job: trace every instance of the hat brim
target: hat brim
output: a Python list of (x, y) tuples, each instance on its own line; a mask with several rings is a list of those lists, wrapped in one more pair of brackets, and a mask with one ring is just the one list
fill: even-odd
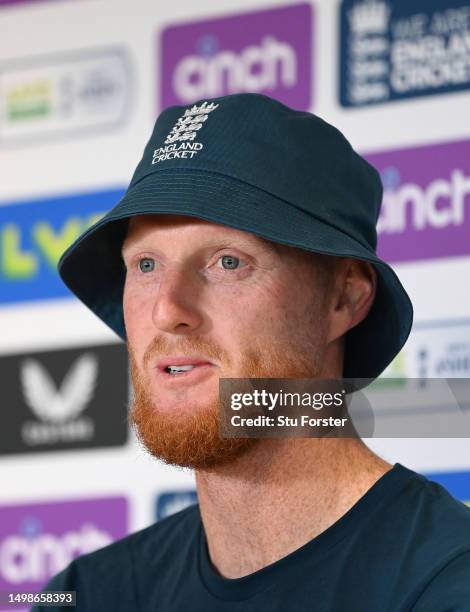
[(378, 274), (378, 285), (374, 303), (366, 318), (347, 333), (343, 377), (348, 378), (374, 379), (382, 372), (404, 345), (411, 329), (413, 314), (411, 302), (393, 269), (383, 261), (369, 248), (334, 226), (335, 219), (327, 222), (265, 191), (225, 175), (200, 170), (172, 169), (153, 172), (131, 187), (113, 209), (75, 241), (63, 254), (58, 265), (60, 276), (74, 294), (125, 341), (126, 337), (123, 312), (123, 296), (125, 270), (121, 257), (121, 250), (129, 217), (147, 214), (173, 214), (198, 218), (255, 234), (271, 241), (327, 255), (355, 258), (373, 263)]

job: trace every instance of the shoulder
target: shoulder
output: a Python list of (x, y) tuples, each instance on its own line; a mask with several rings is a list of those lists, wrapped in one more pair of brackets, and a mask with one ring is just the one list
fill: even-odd
[(416, 530), (433, 534), (435, 541), (445, 547), (451, 548), (455, 546), (461, 551), (466, 549), (470, 550), (470, 508), (455, 498), (441, 485), (428, 479), (422, 475), (409, 470), (411, 477), (403, 491), (403, 495), (408, 497), (408, 502), (416, 522), (415, 526)]
[(165, 567), (170, 559), (175, 557), (175, 552), (184, 554), (184, 549), (197, 537), (200, 518), (198, 505), (194, 505), (164, 519), (148, 527), (133, 533), (96, 551), (83, 555), (70, 563), (65, 569), (50, 580), (43, 590), (73, 590), (80, 594), (82, 606), (88, 599), (94, 606), (103, 603), (104, 609), (109, 609), (110, 602), (106, 599), (111, 595), (122, 606), (125, 601), (130, 609), (135, 605), (135, 575), (143, 568), (151, 566)]
[(417, 577), (422, 575), (423, 580), (418, 580), (421, 592), (412, 610), (435, 612), (450, 610), (457, 612), (470, 612), (470, 508), (455, 498), (442, 486), (409, 469), (409, 478), (400, 495), (396, 498), (393, 510), (396, 514), (396, 525), (400, 533), (400, 546), (402, 558), (407, 560), (408, 574)]

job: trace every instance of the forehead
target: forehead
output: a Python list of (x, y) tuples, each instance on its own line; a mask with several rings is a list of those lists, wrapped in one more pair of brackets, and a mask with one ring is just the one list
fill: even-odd
[(203, 240), (223, 239), (221, 240), (231, 239), (248, 244), (259, 245), (277, 250), (278, 245), (266, 239), (251, 233), (201, 219), (187, 216), (154, 214), (155, 215), (139, 215), (130, 218), (125, 239), (123, 245), (123, 249), (144, 240), (155, 238), (159, 240), (166, 237), (172, 240), (178, 238), (183, 239), (194, 237)]

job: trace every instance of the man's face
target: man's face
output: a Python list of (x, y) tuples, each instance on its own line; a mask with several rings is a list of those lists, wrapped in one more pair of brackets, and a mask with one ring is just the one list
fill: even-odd
[(127, 270), (123, 304), (134, 393), (130, 416), (139, 437), (153, 455), (168, 463), (195, 468), (207, 468), (233, 461), (262, 440), (237, 438), (220, 439), (218, 432), (218, 378), (308, 378), (320, 376), (326, 347), (327, 311), (324, 280), (313, 257), (304, 251), (271, 243), (252, 234), (194, 218), (169, 215), (150, 215), (132, 218), (123, 249), (123, 257)]

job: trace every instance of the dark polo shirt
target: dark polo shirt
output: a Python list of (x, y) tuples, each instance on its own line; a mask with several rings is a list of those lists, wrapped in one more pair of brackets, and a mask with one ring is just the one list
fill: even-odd
[[(342, 517), (326, 530), (297, 550), (265, 568), (240, 579), (226, 579), (220, 576), (211, 564), (198, 506), (193, 506), (95, 552), (80, 557), (50, 581), (46, 589), (76, 590), (77, 610), (99, 612), (265, 612), (470, 612), (470, 509), (455, 499), (441, 486), (397, 463)], [(52, 609), (36, 606), (35, 612)]]

